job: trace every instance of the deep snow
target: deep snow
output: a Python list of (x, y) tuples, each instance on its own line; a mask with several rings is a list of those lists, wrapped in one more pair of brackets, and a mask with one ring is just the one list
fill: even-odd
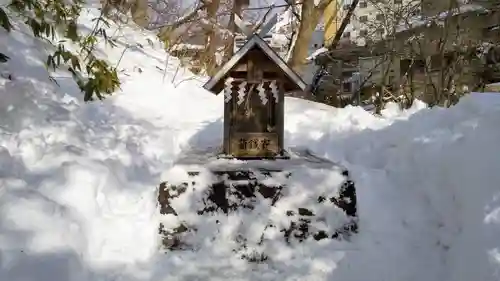
[[(1, 77), (13, 74), (13, 81), (0, 77), (0, 280), (21, 281), (202, 280), (360, 280), (495, 281), (500, 279), (500, 157), (497, 151), (500, 140), (500, 99), (493, 94), (475, 94), (465, 98), (455, 107), (448, 109), (428, 109), (419, 102), (410, 110), (402, 112), (390, 105), (379, 118), (357, 107), (337, 109), (312, 102), (286, 98), (286, 145), (291, 146), (306, 146), (320, 155), (341, 163), (349, 168), (357, 184), (361, 233), (350, 243), (329, 242), (319, 245), (303, 244), (283, 253), (283, 260), (257, 265), (249, 264), (222, 253), (208, 252), (159, 253), (157, 234), (158, 220), (155, 193), (163, 172), (169, 169), (183, 150), (220, 144), (223, 97), (212, 95), (200, 88), (203, 78), (191, 79), (189, 73), (176, 73), (177, 59), (166, 56), (159, 43), (149, 46), (147, 38), (156, 43), (153, 35), (126, 26), (111, 31), (127, 48), (119, 66), (123, 83), (121, 91), (107, 101), (84, 104), (75, 84), (67, 73), (55, 73), (60, 88), (51, 82), (44, 67), (46, 55), (41, 42), (32, 38), (20, 23), (16, 21), (16, 30), (9, 35), (0, 30), (0, 49), (13, 59), (0, 66)], [(124, 50), (123, 46), (113, 49), (100, 45), (102, 53), (112, 61), (118, 61)], [(82, 25), (91, 27), (90, 15), (83, 15)]]

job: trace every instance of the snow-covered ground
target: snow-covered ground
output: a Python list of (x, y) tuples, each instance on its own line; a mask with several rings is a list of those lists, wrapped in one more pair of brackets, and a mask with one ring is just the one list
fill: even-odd
[[(181, 151), (191, 146), (200, 147), (219, 143), (222, 133), (222, 96), (214, 96), (200, 88), (202, 81), (189, 78), (189, 73), (176, 73), (176, 59), (168, 57), (160, 48), (161, 44), (147, 44), (148, 39), (156, 42), (153, 35), (127, 27), (108, 32), (130, 47), (124, 53), (119, 66), (123, 83), (121, 91), (105, 101), (86, 104), (67, 73), (54, 74), (60, 87), (50, 81), (44, 66), (46, 56), (42, 44), (30, 36), (18, 22), (15, 31), (8, 35), (0, 30), (0, 50), (12, 58), (0, 66), (2, 77), (12, 74), (12, 80), (0, 78), (0, 280), (19, 281), (73, 281), (260, 280), (421, 281), (500, 281), (500, 151), (500, 100), (495, 94), (473, 94), (451, 109), (428, 109), (419, 103), (405, 113), (390, 105), (381, 117), (376, 117), (358, 107), (336, 109), (312, 102), (290, 98), (286, 98), (286, 145), (291, 146), (307, 146), (319, 155), (341, 163), (349, 168), (357, 184), (359, 200), (360, 232), (350, 243), (332, 241), (313, 246), (308, 243), (290, 249), (279, 263), (272, 260), (262, 264), (251, 264), (212, 251), (160, 253), (157, 231), (159, 219), (155, 193), (163, 172), (167, 171)], [(125, 47), (110, 49), (100, 45), (102, 53), (112, 61), (119, 61)], [(91, 28), (90, 16), (85, 14), (81, 24)]]

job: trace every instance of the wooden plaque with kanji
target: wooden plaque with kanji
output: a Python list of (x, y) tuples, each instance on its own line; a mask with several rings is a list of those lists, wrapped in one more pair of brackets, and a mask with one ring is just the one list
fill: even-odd
[(229, 149), (228, 154), (238, 157), (263, 157), (267, 158), (274, 157), (280, 154), (282, 147), (282, 126), (280, 116), (280, 102), (282, 102), (282, 95), (279, 94), (280, 82), (275, 80), (269, 80), (263, 79), (259, 81), (252, 82), (244, 79), (236, 79), (229, 77), (226, 81), (225, 93), (229, 115), (228, 125)]

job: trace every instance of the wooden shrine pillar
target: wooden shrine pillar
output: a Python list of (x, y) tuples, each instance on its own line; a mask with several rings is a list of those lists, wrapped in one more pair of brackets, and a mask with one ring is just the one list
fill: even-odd
[(204, 88), (215, 94), (224, 93), (224, 137), (222, 154), (231, 157), (249, 159), (276, 158), (285, 157), (284, 140), (284, 97), (286, 91), (303, 91), (307, 88), (304, 82), (262, 38), (274, 25), (276, 21), (276, 15), (257, 33), (248, 29), (242, 22), (238, 15), (234, 15), (236, 23), (240, 23), (240, 28), (248, 37), (247, 41), (221, 69), (205, 84)]

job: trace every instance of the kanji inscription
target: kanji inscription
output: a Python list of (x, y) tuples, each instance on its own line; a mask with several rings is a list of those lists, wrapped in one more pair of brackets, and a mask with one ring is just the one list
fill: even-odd
[(250, 156), (267, 155), (271, 156), (278, 153), (278, 138), (277, 134), (273, 133), (240, 133), (235, 135), (232, 139), (231, 146), (231, 151), (235, 154), (241, 156)]

